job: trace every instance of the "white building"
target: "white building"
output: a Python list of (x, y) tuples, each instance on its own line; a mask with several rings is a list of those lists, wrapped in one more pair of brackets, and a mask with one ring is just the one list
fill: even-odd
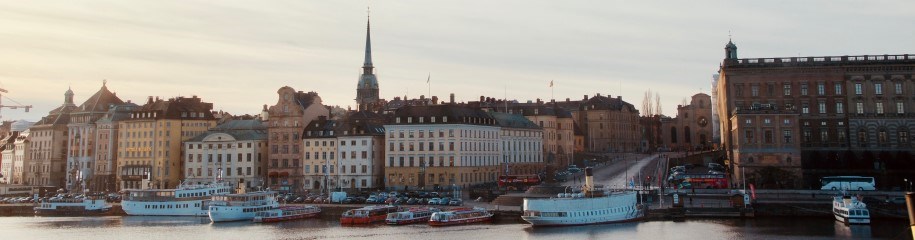
[(31, 183), (24, 178), (28, 170), (29, 161), (26, 157), (26, 150), (28, 150), (28, 138), (30, 131), (27, 129), (35, 123), (21, 120), (13, 123), (10, 130), (9, 135), (2, 137), (2, 141), (0, 141), (0, 157), (2, 164), (0, 164), (0, 183), (26, 185)]
[[(352, 192), (383, 187), (384, 127), (384, 117), (378, 114), (367, 112), (355, 112), (344, 115), (340, 121), (321, 119), (313, 121), (306, 127), (304, 135), (305, 147), (305, 165), (303, 169), (305, 176), (305, 188), (314, 191), (320, 191), (327, 190), (321, 186)], [(329, 154), (333, 151), (338, 154)]]
[(259, 120), (232, 120), (221, 124), (198, 136), (184, 142), (185, 182), (198, 183), (205, 183), (217, 178), (236, 183), (243, 183), (247, 188), (254, 189), (265, 187), (265, 181), (267, 145), (267, 127)]
[[(305, 128), (303, 136), (304, 146), (303, 151), (304, 153), (302, 170), (304, 177), (303, 189), (307, 190), (325, 192), (330, 189), (335, 189), (341, 186), (340, 178), (336, 171), (339, 167), (337, 160), (335, 157), (337, 150), (337, 141), (335, 129), (338, 123), (323, 116), (310, 122)], [(288, 164), (286, 161), (282, 161), (284, 165)]]
[(503, 173), (507, 175), (531, 175), (540, 173), (544, 171), (546, 167), (543, 156), (543, 128), (521, 115), (505, 113), (491, 112), (492, 117), (495, 118), (501, 129), (500, 132)]

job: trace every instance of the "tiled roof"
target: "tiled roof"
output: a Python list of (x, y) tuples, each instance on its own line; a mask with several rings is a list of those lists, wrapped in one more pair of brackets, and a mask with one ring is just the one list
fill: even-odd
[(267, 127), (261, 120), (230, 120), (213, 128), (208, 131), (193, 138), (188, 141), (197, 142), (203, 141), (203, 139), (210, 135), (218, 133), (224, 133), (232, 136), (237, 140), (243, 141), (244, 140), (267, 140)]
[(538, 129), (542, 128), (536, 124), (523, 116), (518, 114), (514, 114), (495, 112), (488, 113), (494, 118), (500, 127), (509, 128), (515, 128)]

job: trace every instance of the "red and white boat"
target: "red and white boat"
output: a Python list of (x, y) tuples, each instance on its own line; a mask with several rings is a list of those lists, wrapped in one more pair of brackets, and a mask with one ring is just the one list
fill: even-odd
[(264, 223), (284, 221), (294, 220), (315, 217), (321, 213), (321, 209), (315, 206), (286, 206), (266, 211), (257, 212), (252, 222), (260, 222)]
[(388, 225), (404, 225), (417, 223), (428, 222), (432, 214), (436, 212), (440, 212), (441, 210), (436, 208), (424, 207), (414, 207), (406, 211), (391, 213), (388, 214), (386, 220), (385, 220)]
[(389, 205), (376, 205), (372, 206), (368, 206), (356, 209), (349, 210), (343, 213), (340, 219), (341, 224), (368, 224), (385, 221), (386, 217), (389, 213), (392, 213), (400, 211), (400, 208), (395, 206)]
[(442, 226), (459, 225), (486, 222), (490, 221), (493, 215), (484, 208), (461, 208), (457, 209), (454, 209), (450, 211), (439, 212), (433, 213), (429, 221), (429, 225), (434, 226)]

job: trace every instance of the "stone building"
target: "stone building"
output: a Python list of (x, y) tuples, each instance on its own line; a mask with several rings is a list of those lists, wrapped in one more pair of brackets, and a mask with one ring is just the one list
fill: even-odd
[(229, 120), (214, 127), (206, 132), (184, 142), (183, 147), (185, 168), (183, 181), (196, 184), (205, 184), (217, 178), (234, 183), (241, 184), (250, 189), (262, 189), (266, 187), (267, 139), (267, 127), (261, 120), (256, 119), (252, 120)]
[(711, 122), (712, 116), (711, 109), (712, 109), (710, 96), (703, 93), (692, 95), (690, 105), (678, 105), (677, 110), (677, 116), (673, 118), (669, 118), (661, 117), (660, 122), (661, 122), (660, 135), (661, 142), (660, 146), (673, 151), (694, 151), (712, 148), (712, 126)]
[[(798, 135), (803, 179), (798, 181), (801, 187), (820, 187), (819, 178), (824, 176), (845, 175), (860, 175), (877, 177), (877, 188), (901, 186), (903, 178), (914, 173), (915, 165), (909, 161), (913, 155), (912, 135), (908, 133), (915, 131), (913, 118), (914, 92), (915, 55), (816, 56), (812, 57), (737, 58), (737, 46), (730, 41), (725, 48), (726, 56), (719, 71), (717, 112), (719, 112), (723, 144), (728, 153), (728, 158), (735, 164), (748, 161), (751, 155), (743, 154), (738, 159), (734, 132), (743, 132), (740, 125), (735, 126), (732, 118), (741, 114), (741, 111), (765, 109), (783, 114), (798, 114), (799, 131), (791, 133)], [(776, 159), (783, 164), (787, 164), (787, 156)], [(775, 138), (782, 139), (784, 133), (776, 132)]]
[(586, 96), (580, 101), (570, 104), (566, 103), (562, 105), (571, 107), (570, 111), (584, 133), (585, 151), (597, 154), (635, 152), (640, 149), (642, 139), (639, 124), (639, 113), (632, 104), (623, 101), (621, 95), (614, 98), (607, 96), (602, 96), (598, 93), (593, 97)]
[(366, 189), (378, 189), (384, 186), (383, 179), (384, 167), (383, 163), (384, 153), (384, 124), (386, 119), (381, 115), (366, 111), (348, 113), (339, 120), (331, 120), (320, 118), (309, 123), (304, 132), (305, 150), (304, 158), (305, 188), (315, 191), (326, 191), (328, 187), (351, 192), (356, 192)]
[(213, 107), (212, 103), (203, 102), (200, 98), (194, 96), (190, 98), (184, 97), (171, 98), (167, 100), (150, 97), (144, 105), (137, 108), (131, 112), (129, 118), (121, 120), (118, 124), (118, 151), (117, 164), (120, 189), (167, 189), (176, 187), (184, 177), (183, 142), (201, 134), (215, 126), (216, 120), (211, 112)]
[[(493, 112), (488, 112), (496, 121), (500, 129), (500, 143), (502, 175), (534, 175), (545, 172), (546, 166), (544, 153), (548, 151), (542, 149), (549, 144), (543, 144), (544, 134), (544, 129), (524, 116), (517, 114)], [(571, 134), (565, 138), (569, 139)]]
[(69, 133), (67, 125), (70, 123), (70, 113), (74, 111), (77, 107), (74, 103), (73, 99), (74, 95), (72, 91), (68, 89), (65, 93), (65, 101), (61, 106), (50, 111), (49, 114), (37, 122), (30, 128), (28, 152), (26, 154), (30, 165), (34, 164), (35, 172), (31, 172), (26, 179), (33, 179), (36, 181), (29, 184), (37, 185), (61, 187), (65, 187), (67, 146), (68, 145)]
[(67, 188), (71, 191), (81, 192), (82, 189), (100, 190), (101, 188), (95, 184), (94, 180), (96, 163), (97, 149), (99, 141), (96, 122), (106, 114), (111, 106), (125, 103), (108, 89), (104, 82), (103, 86), (95, 93), (70, 113), (70, 121), (67, 125), (68, 129), (67, 150)]
[(117, 162), (118, 153), (119, 121), (130, 118), (130, 114), (140, 106), (129, 102), (122, 104), (112, 105), (104, 115), (95, 122), (97, 132), (94, 164), (93, 169), (93, 178), (91, 181), (90, 190), (95, 191), (103, 191), (108, 192), (118, 190), (119, 185), (117, 180), (118, 160)]
[(303, 189), (303, 176), (302, 160), (304, 143), (301, 136), (306, 124), (321, 117), (329, 117), (329, 111), (322, 103), (321, 99), (316, 92), (297, 92), (289, 86), (284, 86), (277, 91), (278, 99), (276, 104), (268, 108), (266, 120), (268, 124), (268, 151), (267, 155), (268, 165), (268, 184), (271, 189), (283, 192), (297, 192)]

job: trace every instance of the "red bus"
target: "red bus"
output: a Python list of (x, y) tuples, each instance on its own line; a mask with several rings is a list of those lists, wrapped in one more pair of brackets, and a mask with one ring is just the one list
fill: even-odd
[(725, 174), (678, 174), (669, 182), (679, 189), (698, 188), (712, 189), (713, 188), (718, 189), (729, 188), (728, 180)]
[(498, 184), (499, 188), (505, 188), (517, 190), (520, 189), (526, 189), (527, 187), (537, 185), (541, 183), (541, 178), (537, 175), (503, 175), (499, 177)]

